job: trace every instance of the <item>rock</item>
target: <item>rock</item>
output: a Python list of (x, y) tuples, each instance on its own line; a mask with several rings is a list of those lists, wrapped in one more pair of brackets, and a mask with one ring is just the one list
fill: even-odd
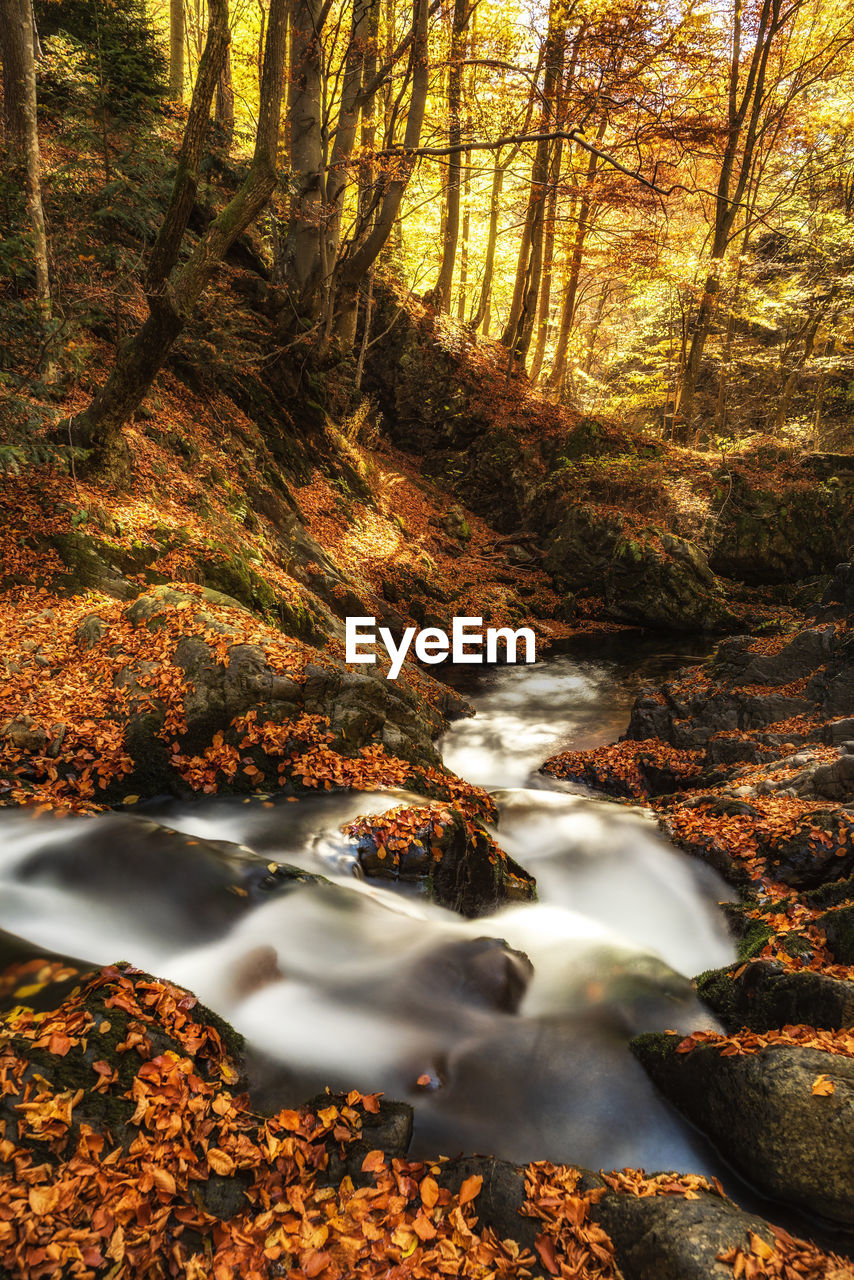
[(845, 802), (854, 799), (854, 755), (844, 753), (835, 761), (817, 768), (812, 775), (812, 788), (819, 797)]
[[(344, 1177), (351, 1177), (355, 1187), (373, 1186), (373, 1175), (362, 1171), (362, 1164), (368, 1152), (381, 1149), (389, 1158), (404, 1158), (411, 1142), (413, 1129), (413, 1109), (408, 1104), (381, 1098), (376, 1113), (366, 1112), (362, 1119), (361, 1138), (348, 1144), (342, 1158), (340, 1146), (331, 1135), (325, 1144), (329, 1162), (318, 1175), (319, 1185), (337, 1188)], [(342, 1107), (346, 1105), (346, 1095), (324, 1093), (309, 1099), (303, 1106), (303, 1110), (314, 1111), (336, 1104)]]
[[(678, 1194), (643, 1196), (612, 1190), (599, 1175), (587, 1170), (579, 1170), (578, 1193), (596, 1192), (585, 1202), (589, 1219), (608, 1234), (621, 1278), (630, 1280), (732, 1280), (732, 1267), (716, 1261), (718, 1255), (739, 1246), (748, 1251), (751, 1232), (771, 1245), (775, 1240), (767, 1222), (713, 1193), (700, 1190), (692, 1200)], [(526, 1201), (525, 1168), (489, 1157), (462, 1156), (443, 1164), (436, 1180), (455, 1194), (468, 1177), (481, 1177), (482, 1185), (475, 1204), (479, 1219), (502, 1239), (512, 1239), (536, 1254), (536, 1243), (543, 1230), (542, 1220), (521, 1213)]]
[[(712, 564), (717, 573), (751, 583), (795, 582), (829, 572), (846, 550), (851, 519), (852, 490), (850, 468), (844, 478), (828, 475), (825, 467), (807, 455), (790, 461), (796, 472), (792, 479), (764, 487), (731, 466), (732, 496), (718, 522)], [(768, 467), (773, 467), (778, 458), (768, 457)]]
[(96, 646), (108, 631), (108, 624), (96, 614), (90, 614), (81, 620), (76, 629), (76, 638), (79, 649), (87, 650)]
[(485, 831), (477, 825), (471, 830), (461, 812), (443, 806), (394, 809), (381, 815), (359, 819), (345, 829), (354, 842), (359, 864), (367, 877), (419, 884), (429, 898), (468, 917), (482, 916), (512, 901), (530, 901), (535, 895), (535, 879), (498, 848)]
[[(691, 542), (652, 528), (635, 533), (625, 531), (618, 518), (606, 518), (590, 507), (571, 501), (566, 494), (562, 519), (551, 529), (546, 540), (545, 569), (554, 575), (560, 589), (589, 589), (591, 581), (601, 585), (608, 615), (621, 621), (676, 630), (722, 630), (733, 621), (725, 602), (722, 590), (703, 553)], [(555, 517), (551, 511), (543, 517), (547, 524)]]
[(711, 1008), (730, 1031), (745, 1027), (761, 1032), (791, 1024), (834, 1030), (854, 1025), (854, 983), (809, 970), (788, 971), (778, 962), (759, 959), (740, 967), (738, 978), (728, 969), (715, 970), (702, 975), (696, 980), (697, 993)]
[[(700, 1045), (681, 1055), (675, 1051), (681, 1037), (664, 1034), (638, 1036), (630, 1046), (659, 1090), (710, 1139), (740, 1174), (770, 1198), (786, 1201), (846, 1228), (854, 1225), (854, 1186), (850, 1177), (854, 1155), (854, 1060), (811, 1048), (775, 1044), (744, 1055), (724, 1056), (715, 1045)], [(811, 1087), (819, 1075), (827, 1075), (836, 1087), (830, 1096), (814, 1096)]]
[(766, 1222), (714, 1194), (700, 1190), (694, 1200), (675, 1195), (640, 1196), (609, 1194), (591, 1208), (591, 1215), (611, 1237), (622, 1277), (628, 1280), (732, 1280), (732, 1266), (716, 1261), (718, 1255), (739, 1246), (748, 1251), (751, 1232), (772, 1245), (774, 1237)]
[[(844, 965), (854, 965), (854, 906), (843, 906), (830, 911), (815, 921), (816, 926), (824, 931), (828, 946), (835, 962)], [(854, 1014), (850, 1021), (847, 1025), (854, 1025)]]
[(57, 758), (59, 754), (67, 732), (67, 725), (63, 722), (55, 722), (50, 726), (49, 737), (49, 741), (45, 753), (49, 758)]
[(47, 730), (32, 717), (28, 715), (19, 715), (5, 722), (0, 731), (0, 735), (6, 738), (16, 750), (23, 751), (31, 755), (41, 755), (45, 749), (48, 737)]
[[(854, 817), (834, 809), (812, 811), (787, 834), (760, 840), (759, 851), (765, 858), (775, 878), (795, 888), (812, 888), (850, 875), (854, 865)], [(823, 839), (826, 833), (832, 836), (830, 840)]]
[(454, 505), (442, 516), (442, 527), (447, 536), (462, 544), (470, 541), (472, 535), (470, 526), (463, 510), (460, 506)]

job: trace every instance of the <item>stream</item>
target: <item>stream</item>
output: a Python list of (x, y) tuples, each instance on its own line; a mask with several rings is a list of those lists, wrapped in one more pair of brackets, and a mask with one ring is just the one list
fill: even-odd
[[(122, 959), (188, 987), (247, 1037), (257, 1105), (293, 1106), (325, 1086), (376, 1091), (412, 1102), (416, 1110), (415, 1155), (483, 1151), (518, 1162), (541, 1158), (607, 1168), (638, 1167), (721, 1174), (721, 1162), (708, 1145), (659, 1098), (626, 1046), (642, 1030), (714, 1028), (714, 1018), (696, 999), (689, 978), (735, 957), (718, 904), (731, 895), (721, 880), (661, 839), (650, 816), (543, 777), (536, 769), (555, 750), (608, 743), (624, 729), (635, 690), (683, 664), (692, 653), (632, 639), (587, 643), (528, 666), (448, 673), (478, 709), (476, 717), (454, 723), (440, 745), (448, 767), (495, 793), (502, 847), (538, 878), (538, 899), (471, 922), (398, 888), (365, 882), (339, 827), (361, 813), (376, 813), (412, 798), (401, 792), (334, 794), (289, 803), (282, 797), (157, 802), (85, 819), (3, 813), (0, 824), (0, 927), (44, 947), (101, 964)], [(248, 847), (271, 865), (290, 864), (325, 879), (290, 883), (273, 893), (259, 877), (239, 879)]]

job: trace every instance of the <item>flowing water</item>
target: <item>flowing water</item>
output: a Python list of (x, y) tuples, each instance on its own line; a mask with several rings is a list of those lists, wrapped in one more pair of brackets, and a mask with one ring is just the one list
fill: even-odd
[[(248, 1037), (258, 1105), (293, 1105), (324, 1086), (383, 1091), (416, 1105), (416, 1154), (480, 1150), (518, 1161), (539, 1157), (601, 1167), (633, 1166), (719, 1172), (715, 1155), (657, 1096), (626, 1046), (638, 1031), (715, 1026), (693, 993), (689, 976), (734, 958), (717, 903), (729, 895), (722, 882), (661, 839), (650, 816), (549, 781), (535, 769), (554, 750), (610, 741), (624, 728), (634, 690), (686, 658), (632, 643), (558, 655), (531, 667), (501, 668), (466, 681), (478, 715), (454, 724), (441, 745), (448, 766), (496, 794), (501, 845), (538, 878), (538, 901), (468, 922), (409, 893), (365, 882), (339, 827), (360, 813), (378, 812), (411, 797), (394, 792), (316, 797), (295, 803), (279, 798), (154, 803), (134, 811), (80, 819), (4, 815), (0, 835), (0, 926), (37, 944), (102, 964), (122, 958), (189, 987)], [(280, 883), (266, 865), (289, 864), (325, 878)]]

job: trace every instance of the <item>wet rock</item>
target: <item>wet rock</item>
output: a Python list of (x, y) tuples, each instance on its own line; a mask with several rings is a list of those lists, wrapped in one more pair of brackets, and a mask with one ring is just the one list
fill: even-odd
[(367, 877), (418, 884), (431, 899), (468, 917), (483, 916), (509, 902), (531, 900), (535, 893), (535, 879), (500, 850), (482, 828), (470, 825), (458, 810), (425, 808), (393, 810), (377, 817), (360, 819), (348, 827), (360, 866)]
[[(588, 1219), (606, 1232), (613, 1246), (615, 1259), (623, 1280), (728, 1280), (732, 1280), (732, 1267), (716, 1261), (718, 1255), (738, 1246), (748, 1250), (751, 1232), (770, 1244), (775, 1240), (766, 1221), (741, 1209), (714, 1193), (698, 1191), (694, 1200), (677, 1195), (639, 1196), (611, 1190), (599, 1175), (587, 1170), (579, 1170), (579, 1193), (596, 1192), (587, 1203)], [(534, 1253), (545, 1224), (521, 1212), (526, 1202), (525, 1168), (492, 1157), (462, 1156), (443, 1164), (437, 1180), (455, 1194), (467, 1177), (482, 1177), (482, 1186), (475, 1203), (480, 1222), (495, 1231), (501, 1239), (513, 1239)]]
[[(679, 1036), (643, 1035), (631, 1042), (633, 1051), (663, 1094), (715, 1144), (725, 1158), (750, 1182), (768, 1196), (785, 1201), (840, 1225), (854, 1226), (854, 1187), (851, 1180), (854, 1138), (851, 1119), (854, 1108), (854, 1060), (805, 1047), (774, 1045), (744, 1055), (724, 1056), (715, 1045), (701, 1045), (678, 1055)], [(814, 1096), (811, 1087), (819, 1075), (827, 1075), (835, 1086), (830, 1096)]]
[(854, 1025), (854, 983), (808, 970), (788, 971), (778, 962), (759, 959), (740, 967), (734, 973), (728, 969), (714, 970), (696, 979), (697, 992), (731, 1031), (745, 1027), (761, 1032), (789, 1024), (807, 1025), (832, 1031)]

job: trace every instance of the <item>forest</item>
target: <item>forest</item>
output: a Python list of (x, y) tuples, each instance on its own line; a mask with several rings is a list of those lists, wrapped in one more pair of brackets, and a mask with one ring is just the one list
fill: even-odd
[(854, 24), (840, 0), (0, 0), (0, 1280), (435, 1280), (854, 1280)]

